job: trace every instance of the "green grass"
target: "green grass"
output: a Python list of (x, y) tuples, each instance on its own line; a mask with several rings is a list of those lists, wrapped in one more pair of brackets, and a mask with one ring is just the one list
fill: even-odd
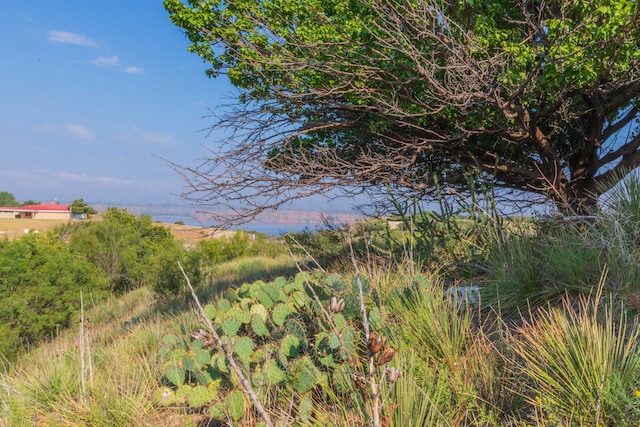
[[(526, 234), (512, 228), (507, 234), (477, 230), (472, 249), (457, 248), (457, 254), (477, 254), (469, 262), (486, 262), (492, 273), (461, 278), (446, 269), (431, 268), (380, 256), (366, 256), (357, 265), (373, 289), (366, 302), (370, 314), (375, 307), (379, 315), (375, 332), (385, 335), (398, 352), (389, 365), (403, 372), (393, 385), (385, 379), (384, 366), (376, 369), (382, 392), (382, 419), (387, 426), (592, 426), (637, 425), (640, 419), (640, 362), (638, 322), (624, 304), (638, 287), (619, 248), (636, 248), (632, 242), (609, 239), (611, 229), (604, 226), (606, 220), (585, 231), (567, 227), (543, 234), (529, 222)], [(160, 371), (159, 347), (166, 333), (187, 336), (201, 327), (191, 301), (183, 295), (157, 301), (151, 290), (141, 288), (96, 306), (85, 296), (93, 372), (82, 371), (77, 329), (64, 331), (5, 368), (0, 377), (0, 425), (105, 426), (196, 426), (207, 421), (205, 415), (184, 406), (163, 406), (158, 396), (167, 386)], [(270, 390), (266, 406), (280, 425), (327, 425), (346, 426), (369, 425), (371, 406), (348, 374), (339, 381), (327, 382), (316, 392), (301, 396), (286, 390)], [(227, 288), (258, 280), (269, 282), (279, 275), (292, 276), (298, 269), (288, 257), (241, 257), (207, 269), (205, 282), (197, 290), (202, 302), (225, 296)], [(472, 280), (484, 288), (481, 305), (462, 308), (446, 298), (446, 287)], [(313, 408), (306, 420), (293, 420), (290, 409), (306, 398)], [(348, 259), (337, 265), (346, 285), (355, 275)], [(254, 412), (239, 420), (235, 425), (254, 425), (260, 420)], [(353, 369), (364, 372), (361, 362), (354, 362)], [(487, 245), (477, 252), (477, 241)], [(615, 242), (603, 249), (601, 242)]]
[(514, 340), (514, 348), (519, 360), (516, 370), (531, 381), (526, 381), (530, 403), (551, 420), (572, 419), (575, 425), (634, 425), (640, 418), (640, 399), (635, 395), (640, 386), (640, 355), (638, 348), (640, 332), (635, 324), (630, 328), (624, 311), (611, 305), (611, 301), (604, 301), (599, 293), (591, 297), (583, 296), (574, 301), (565, 298), (561, 306), (542, 309), (520, 329), (520, 339)]

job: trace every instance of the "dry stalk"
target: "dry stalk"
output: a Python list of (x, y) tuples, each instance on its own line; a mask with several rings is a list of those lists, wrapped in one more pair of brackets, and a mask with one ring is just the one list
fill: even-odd
[[(380, 394), (380, 388), (376, 378), (376, 367), (374, 359), (374, 355), (368, 344), (367, 349), (368, 370), (367, 375), (371, 392), (373, 427), (380, 427), (380, 414), (382, 407), (382, 402)], [(364, 301), (364, 295), (363, 286), (359, 269), (356, 260), (351, 240), (349, 240), (350, 254), (356, 276), (356, 280), (358, 287), (358, 295), (360, 306), (363, 327), (365, 334), (365, 342), (369, 343), (371, 337), (371, 333), (366, 308)]]
[(79, 342), (81, 369), (81, 386), (83, 403), (86, 403), (86, 396), (85, 367), (85, 344), (84, 321), (84, 307), (83, 302), (82, 291), (80, 291), (81, 313), (79, 325)]
[(208, 331), (214, 339), (219, 349), (222, 350), (232, 370), (239, 380), (244, 392), (248, 394), (261, 417), (267, 427), (273, 427), (274, 425), (269, 414), (261, 402), (257, 394), (254, 390), (250, 382), (243, 373), (233, 357), (232, 349), (225, 345), (215, 329), (211, 321), (206, 314), (193, 287), (180, 262), (177, 263), (185, 279), (194, 301), (197, 307), (200, 316)]

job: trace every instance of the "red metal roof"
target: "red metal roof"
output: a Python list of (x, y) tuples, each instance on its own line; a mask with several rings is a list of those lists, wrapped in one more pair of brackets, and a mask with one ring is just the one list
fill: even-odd
[(54, 203), (48, 204), (30, 205), (15, 207), (0, 207), (0, 210), (7, 211), (7, 210), (20, 211), (69, 211), (69, 207), (67, 205), (63, 205)]
[(43, 210), (68, 211), (69, 207), (68, 206), (55, 203), (50, 203), (50, 204), (28, 205), (21, 207), (23, 208), (21, 209), (38, 211)]

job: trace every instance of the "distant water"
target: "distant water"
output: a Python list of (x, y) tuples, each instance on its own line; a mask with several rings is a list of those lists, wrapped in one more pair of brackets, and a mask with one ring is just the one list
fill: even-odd
[[(320, 224), (283, 223), (258, 222), (253, 222), (234, 227), (232, 229), (237, 230), (252, 231), (274, 236), (279, 236), (288, 232), (297, 232), (302, 231), (307, 228), (314, 229), (321, 227)], [(154, 215), (146, 213), (151, 216), (153, 221), (157, 221), (172, 224), (181, 221), (186, 225), (206, 227), (212, 226), (211, 222), (204, 221), (195, 219), (191, 217), (187, 217), (172, 215)]]
[[(275, 236), (279, 236), (288, 232), (298, 232), (307, 229), (317, 229), (322, 227), (321, 212), (315, 211), (308, 211), (282, 210), (267, 218), (233, 228), (262, 233)], [(193, 226), (208, 227), (215, 225), (211, 219), (201, 212), (196, 213), (190, 208), (182, 206), (158, 205), (122, 205), (118, 206), (125, 208), (131, 213), (136, 215), (145, 214), (151, 216), (153, 221), (172, 224), (178, 222)], [(337, 215), (342, 215), (339, 219), (346, 222), (352, 222), (353, 216), (349, 214), (338, 213)], [(92, 206), (99, 211), (104, 211), (110, 204), (96, 204)]]
[(318, 224), (297, 224), (275, 223), (251, 223), (236, 227), (232, 229), (239, 229), (247, 231), (254, 231), (256, 232), (274, 236), (279, 236), (291, 232), (299, 232), (306, 229), (304, 228), (315, 229), (321, 226)]

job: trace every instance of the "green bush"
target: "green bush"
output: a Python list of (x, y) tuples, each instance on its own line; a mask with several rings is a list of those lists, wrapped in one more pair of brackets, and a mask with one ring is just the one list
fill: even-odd
[(52, 337), (57, 330), (69, 326), (80, 305), (80, 291), (98, 301), (107, 296), (108, 282), (98, 269), (86, 260), (73, 254), (67, 245), (50, 234), (30, 234), (14, 241), (0, 240), (0, 323), (4, 333), (0, 334), (0, 353), (11, 360), (22, 351), (44, 339)]
[(108, 208), (104, 214), (102, 221), (88, 222), (70, 235), (69, 246), (72, 252), (78, 256), (86, 259), (102, 271), (109, 281), (111, 292), (122, 292), (140, 287), (153, 285), (156, 275), (155, 267), (157, 267), (156, 258), (166, 251), (175, 252), (178, 245), (168, 228), (153, 224), (150, 216), (142, 214), (138, 217), (130, 213), (126, 209)]

